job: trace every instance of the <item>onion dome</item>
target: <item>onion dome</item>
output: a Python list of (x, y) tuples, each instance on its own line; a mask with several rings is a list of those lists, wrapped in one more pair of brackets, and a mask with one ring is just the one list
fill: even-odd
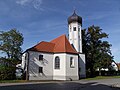
[(82, 17), (78, 16), (75, 11), (74, 9), (74, 12), (72, 16), (68, 17), (68, 24), (72, 23), (73, 22), (77, 22), (81, 24), (82, 26)]

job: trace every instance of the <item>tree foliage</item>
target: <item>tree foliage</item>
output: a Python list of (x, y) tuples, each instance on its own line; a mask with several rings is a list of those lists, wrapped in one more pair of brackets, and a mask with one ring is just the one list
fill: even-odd
[(86, 66), (87, 72), (91, 72), (90, 73), (91, 78), (94, 74), (94, 72), (98, 67), (100, 71), (101, 68), (109, 68), (109, 67), (111, 64), (112, 59), (113, 59), (110, 48), (111, 46), (108, 41), (104, 41), (101, 39), (106, 38), (108, 38), (108, 33), (107, 35), (104, 31), (103, 33), (101, 28), (100, 30), (100, 27), (96, 26), (92, 25), (94, 26), (87, 27), (89, 28), (87, 29), (82, 30), (83, 44), (83, 51), (86, 55)]
[(22, 51), (21, 46), (23, 43), (23, 37), (21, 33), (15, 29), (13, 29), (7, 32), (5, 32), (1, 31), (0, 34), (0, 50), (5, 53), (6, 53), (7, 57), (13, 59), (19, 59), (20, 56)]
[(15, 79), (15, 74), (16, 66), (13, 60), (4, 58), (0, 58), (0, 80), (10, 80)]
[(0, 31), (0, 50), (3, 54), (4, 52), (6, 56), (1, 58), (0, 59), (0, 79), (2, 80), (11, 79), (15, 79), (16, 63), (17, 65), (20, 59), (21, 59), (21, 55), (22, 51), (21, 46), (23, 43), (23, 37), (21, 33), (15, 29), (11, 29), (11, 30), (6, 32), (2, 31)]

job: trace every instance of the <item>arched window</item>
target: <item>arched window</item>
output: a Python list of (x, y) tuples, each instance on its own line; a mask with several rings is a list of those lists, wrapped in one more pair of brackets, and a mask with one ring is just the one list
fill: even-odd
[(57, 55), (55, 58), (55, 69), (60, 69), (60, 59)]
[(75, 62), (73, 57), (70, 57), (70, 66), (71, 68), (75, 67)]

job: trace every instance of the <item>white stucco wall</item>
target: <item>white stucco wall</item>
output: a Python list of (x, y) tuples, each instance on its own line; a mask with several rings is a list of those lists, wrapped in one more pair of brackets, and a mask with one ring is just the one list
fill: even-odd
[[(82, 42), (81, 29), (81, 24), (77, 22), (73, 22), (69, 24), (69, 40), (70, 44), (73, 44), (77, 52), (81, 52), (82, 54)], [(74, 27), (76, 27), (76, 31), (73, 30)]]
[(86, 65), (85, 58), (85, 54), (79, 54), (79, 58), (80, 56), (79, 61), (79, 66), (80, 70), (79, 68), (80, 74), (80, 78), (85, 78), (86, 76), (86, 70), (85, 63)]
[[(54, 54), (53, 63), (53, 80), (66, 80), (66, 76), (65, 78), (66, 74), (66, 54), (64, 53), (57, 53), (59, 54)], [(55, 57), (58, 56), (59, 56), (60, 60), (60, 69), (55, 69)]]
[(21, 67), (23, 70), (26, 69), (26, 60), (25, 59), (27, 58), (25, 58), (27, 55), (27, 53), (24, 53), (22, 56), (22, 60)]
[[(38, 52), (29, 51), (30, 55), (29, 56), (30, 60), (29, 58), (29, 80), (52, 80), (53, 78), (53, 54), (46, 53), (42, 53)], [(43, 61), (39, 61), (39, 55), (43, 55), (43, 59), (44, 57)], [(39, 73), (39, 67), (43, 67), (43, 73)]]
[[(81, 77), (85, 77), (86, 76), (85, 71), (85, 56), (84, 54), (80, 54), (80, 58), (81, 57), (78, 61), (78, 55), (73, 54), (59, 53), (56, 54), (44, 53), (29, 51), (29, 80), (78, 80), (79, 78), (79, 74)], [(60, 69), (55, 69), (55, 57), (58, 56), (59, 56), (60, 60)], [(70, 67), (70, 58), (73, 57), (74, 59), (74, 67)], [(43, 62), (39, 61), (39, 55), (43, 55), (44, 60), (42, 61)], [(39, 73), (39, 67), (43, 67), (43, 74)], [(81, 68), (80, 73), (79, 72), (79, 67)], [(25, 62), (24, 59), (22, 62), (23, 64), (24, 65), (23, 61), (24, 62)], [(25, 53), (24, 55), (26, 55)]]
[[(53, 64), (53, 76), (53, 80), (78, 80), (79, 79), (78, 68), (78, 55), (70, 54), (62, 53), (58, 53), (60, 54), (55, 54), (54, 57), (53, 63), (54, 63), (56, 55), (57, 56), (59, 56), (60, 60), (60, 69), (56, 69), (54, 68), (55, 66), (54, 65), (56, 64)], [(70, 67), (70, 58), (73, 57), (74, 59), (74, 67)]]
[[(69, 80), (79, 80), (79, 76), (78, 67), (78, 55), (71, 54), (67, 54), (66, 57), (66, 79)], [(70, 65), (70, 59), (71, 57), (74, 58), (74, 66), (72, 68)]]

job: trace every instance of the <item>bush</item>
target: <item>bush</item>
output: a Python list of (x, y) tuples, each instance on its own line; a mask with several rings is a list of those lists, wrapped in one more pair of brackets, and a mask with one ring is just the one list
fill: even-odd
[(14, 65), (7, 59), (2, 58), (1, 60), (0, 58), (0, 80), (11, 80), (15, 79), (15, 72), (16, 68), (15, 65)]

